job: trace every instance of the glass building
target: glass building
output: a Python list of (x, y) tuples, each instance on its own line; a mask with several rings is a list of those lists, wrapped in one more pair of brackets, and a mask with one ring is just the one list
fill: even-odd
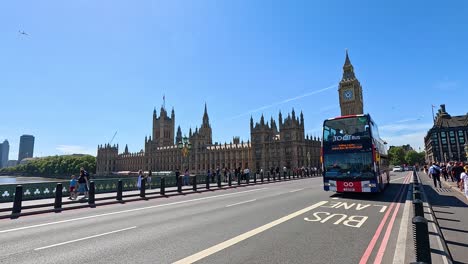
[(19, 152), (18, 155), (18, 163), (19, 163), (25, 158), (31, 158), (33, 157), (34, 145), (34, 140), (35, 140), (34, 136), (30, 135), (22, 135), (20, 138)]

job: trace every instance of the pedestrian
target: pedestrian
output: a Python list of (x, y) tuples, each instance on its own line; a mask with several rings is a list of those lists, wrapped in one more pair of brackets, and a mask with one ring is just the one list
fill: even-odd
[(141, 189), (142, 184), (146, 184), (144, 182), (144, 178), (143, 171), (141, 170), (139, 170), (139, 173), (137, 181), (137, 186), (138, 190), (142, 190)]
[(453, 173), (452, 171), (453, 167), (453, 163), (451, 162), (450, 161), (447, 165), (447, 169), (446, 167), (448, 175), (452, 181), (453, 183), (454, 181)]
[(211, 179), (211, 170), (208, 168), (207, 172), (208, 180), (209, 182)]
[(78, 192), (77, 197), (79, 193), (83, 193), (84, 195), (85, 196), (80, 199), (82, 200), (88, 198), (88, 190), (87, 186), (88, 184), (88, 180), (85, 175), (84, 170), (80, 170), (80, 175), (78, 179)]
[(176, 181), (176, 186), (180, 186), (179, 185), (181, 179), (180, 178), (180, 172), (179, 168), (177, 168), (175, 173)]
[(460, 180), (460, 188), (464, 188), (464, 192), (467, 199), (468, 199), (468, 165), (464, 167), (464, 169), (465, 171), (461, 173)]
[(462, 162), (458, 162), (452, 169), (452, 171), (454, 179), (457, 183), (461, 190), (460, 181), (461, 173), (464, 172), (463, 164)]
[(190, 175), (189, 173), (189, 169), (186, 169), (184, 175), (184, 180), (183, 184), (188, 186), (189, 184), (189, 179)]
[(70, 197), (67, 199), (72, 200), (76, 200), (77, 196), (76, 188), (77, 184), (76, 176), (75, 175), (71, 175), (70, 185), (69, 187)]
[(223, 171), (223, 179), (224, 177), (223, 181), (225, 182), (228, 182), (227, 173), (228, 173), (228, 169), (225, 167)]
[(442, 174), (444, 178), (445, 181), (448, 181), (448, 176), (447, 167), (444, 163), (444, 165), (442, 165), (441, 170), (442, 170)]
[(442, 188), (440, 178), (441, 170), (437, 163), (433, 163), (431, 167), (429, 169), (429, 173), (433, 179), (435, 188), (437, 188), (437, 182), (439, 183), (439, 187)]
[(151, 189), (152, 173), (151, 169), (150, 171), (149, 169), (148, 174), (146, 178), (146, 181), (148, 184), (149, 189)]

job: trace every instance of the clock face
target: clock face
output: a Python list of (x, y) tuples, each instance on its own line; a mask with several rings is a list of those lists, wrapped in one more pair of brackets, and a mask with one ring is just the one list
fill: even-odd
[(344, 98), (344, 99), (349, 100), (353, 98), (353, 91), (351, 90), (345, 90), (343, 94)]

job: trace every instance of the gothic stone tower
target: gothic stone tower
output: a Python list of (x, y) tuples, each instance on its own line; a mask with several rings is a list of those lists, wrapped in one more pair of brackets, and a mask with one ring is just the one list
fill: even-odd
[(348, 52), (346, 49), (346, 56), (345, 63), (343, 67), (343, 74), (342, 79), (339, 84), (339, 90), (338, 88), (339, 95), (339, 99), (341, 111), (341, 116), (351, 115), (358, 114), (363, 114), (363, 105), (362, 88), (359, 82), (355, 76), (353, 67), (348, 56)]
[(156, 109), (154, 110), (153, 115), (153, 140), (157, 147), (174, 146), (175, 126), (175, 114), (172, 108), (171, 117), (169, 117), (165, 108), (161, 106), (161, 113), (159, 117), (157, 117)]

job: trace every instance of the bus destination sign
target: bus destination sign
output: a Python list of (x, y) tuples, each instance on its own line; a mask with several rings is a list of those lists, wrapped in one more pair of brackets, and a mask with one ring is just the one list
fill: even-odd
[(362, 144), (350, 143), (348, 144), (338, 144), (332, 145), (331, 149), (334, 150), (361, 150), (363, 148)]

